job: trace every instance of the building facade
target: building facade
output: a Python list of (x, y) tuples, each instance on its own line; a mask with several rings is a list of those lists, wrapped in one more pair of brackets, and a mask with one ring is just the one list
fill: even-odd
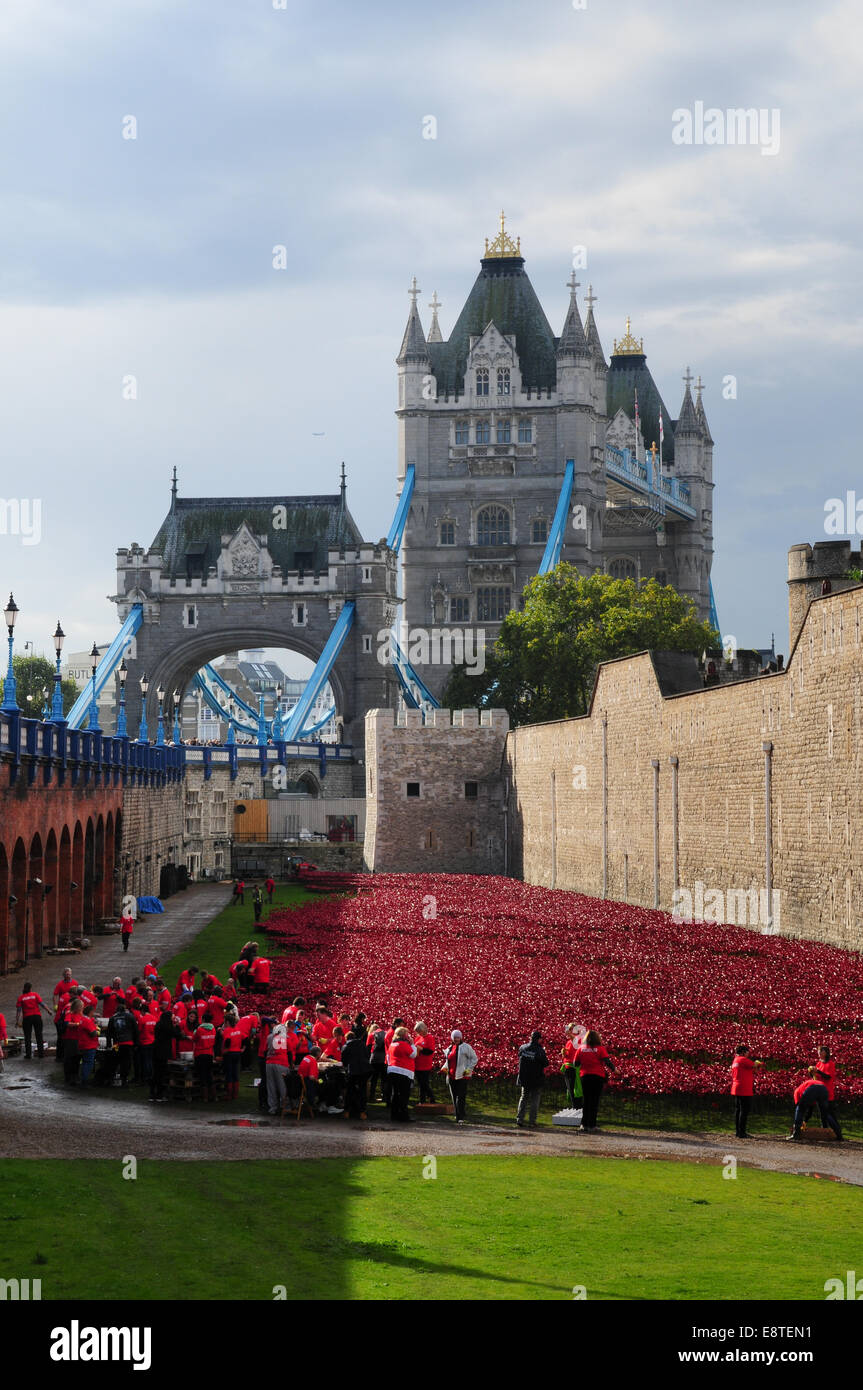
[[(650, 373), (643, 347), (628, 328), (607, 362), (595, 320), (592, 287), (582, 321), (574, 273), (569, 280), (570, 301), (559, 336), (555, 335), (525, 271), (520, 245), (507, 234), (501, 213), (501, 231), (482, 256), (478, 276), (447, 340), (441, 335), (436, 294), (428, 336), (421, 324), (414, 281), (408, 320), (398, 358), (398, 480), (403, 487), (408, 467), (414, 465), (415, 483), (404, 539), (404, 622), (408, 628), (453, 627), (484, 632), (486, 645), (493, 643), (505, 614), (518, 605), (524, 585), (537, 573), (555, 513), (568, 458), (575, 466), (572, 508), (560, 557), (588, 575), (603, 570), (617, 577), (658, 578), (694, 600), (699, 618), (709, 618), (712, 549), (712, 442), (698, 382), (693, 399), (689, 369), (678, 418), (673, 420)], [(442, 664), (422, 674), (435, 695), (443, 688), (450, 668)], [(623, 460), (647, 485), (640, 490), (625, 486), (625, 468), (607, 466)], [(682, 516), (664, 509), (664, 495), (686, 498)]]

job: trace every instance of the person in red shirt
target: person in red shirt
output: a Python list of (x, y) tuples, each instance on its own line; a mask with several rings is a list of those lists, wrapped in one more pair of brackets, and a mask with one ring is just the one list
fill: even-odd
[(207, 1006), (212, 1015), (214, 1026), (218, 1029), (222, 1024), (224, 1020), (228, 1002), (224, 997), (220, 988), (210, 995), (207, 1001)]
[(134, 928), (134, 919), (130, 912), (125, 912), (120, 919), (121, 936), (123, 951), (128, 952), (129, 944)]
[(213, 1102), (217, 1099), (213, 1072), (216, 1032), (211, 1015), (208, 1010), (204, 1012), (202, 1023), (194, 1030), (193, 1041), (194, 1070), (200, 1089), (202, 1099)]
[(269, 1017), (261, 1016), (259, 1020), (257, 1048), (259, 1074), (258, 1099), (259, 1109), (264, 1110), (268, 1109), (267, 1090), (267, 1047), (270, 1033), (275, 1025), (275, 1019)]
[(159, 978), (159, 972), (160, 958), (154, 955), (144, 967), (144, 978)]
[(318, 1105), (319, 1077), (319, 1070), (318, 1063), (319, 1049), (314, 1047), (303, 1056), (297, 1066), (297, 1072), (303, 1081), (305, 1098), (310, 1108), (314, 1112)]
[(799, 1140), (804, 1118), (810, 1107), (818, 1106), (823, 1127), (832, 1129), (836, 1136), (837, 1140), (841, 1141), (843, 1137), (835, 1116), (830, 1112), (828, 1090), (826, 1085), (815, 1077), (809, 1077), (796, 1087), (793, 1094), (795, 1109), (792, 1133), (785, 1138), (794, 1141)]
[(16, 1001), (16, 1027), (23, 1023), (26, 1060), (32, 1057), (32, 1038), (35, 1033), (38, 1059), (44, 1058), (44, 1047), (41, 1011), (50, 1017), (51, 1013), (39, 994), (33, 991), (31, 982), (27, 981)]
[[(835, 1107), (836, 1064), (832, 1057), (830, 1047), (823, 1044), (818, 1050), (818, 1059), (815, 1065), (809, 1069), (809, 1073), (816, 1081), (820, 1082), (826, 1086), (828, 1094), (827, 1112), (832, 1118), (835, 1123), (834, 1132), (841, 1129)], [(811, 1110), (811, 1106), (805, 1117), (808, 1121)]]
[(143, 1008), (135, 1014), (138, 1030), (138, 1044), (137, 1071), (136, 1080), (143, 1084), (151, 1084), (153, 1076), (153, 1059), (154, 1053), (155, 1031), (157, 1016)]
[(62, 1026), (64, 1079), (68, 1084), (77, 1085), (80, 1061), (79, 1048), (79, 1029), (83, 1015), (83, 1002), (76, 998), (64, 1009)]
[(257, 992), (267, 992), (269, 989), (271, 969), (271, 962), (267, 958), (256, 956), (252, 962), (249, 971), (252, 983), (250, 987)]
[(434, 1103), (434, 1096), (431, 1085), (431, 1078), (434, 1061), (435, 1040), (424, 1021), (420, 1020), (415, 1023), (413, 1042), (416, 1048), (415, 1075), (419, 1090), (418, 1103)]
[(8, 1037), (6, 1021), (4, 1015), (0, 1012), (0, 1073), (2, 1073), (4, 1066), (4, 1055), (3, 1048), (8, 1042)]
[(740, 1045), (735, 1050), (735, 1057), (731, 1067), (731, 1094), (736, 1097), (735, 1118), (735, 1129), (736, 1137), (744, 1139), (750, 1137), (747, 1132), (747, 1122), (751, 1107), (754, 1087), (754, 1070), (763, 1064), (760, 1060), (750, 1058), (748, 1047)]
[(570, 1109), (583, 1109), (583, 1096), (578, 1068), (575, 1064), (575, 1055), (587, 1031), (581, 1024), (569, 1023), (564, 1028), (565, 1041), (561, 1051), (563, 1077)]
[(93, 1073), (98, 1047), (99, 1029), (95, 1021), (95, 1006), (87, 1005), (84, 1009), (78, 1028), (78, 1047), (81, 1063), (79, 1084), (83, 1087), (90, 1083)]
[(120, 977), (115, 977), (110, 988), (107, 990), (103, 991), (102, 1002), (103, 1017), (110, 1019), (116, 1010), (117, 1002), (122, 999), (125, 1003), (125, 994), (122, 988), (122, 983)]
[(312, 1030), (312, 1039), (321, 1046), (332, 1038), (336, 1025), (335, 1021), (326, 1006), (318, 1003), (315, 1007), (315, 1020)]
[(221, 1029), (222, 1053), (222, 1066), (227, 1100), (238, 1098), (240, 1063), (245, 1039), (236, 1011), (232, 1009), (227, 1009)]
[(190, 967), (180, 973), (175, 993), (175, 997), (180, 998), (186, 992), (193, 993), (195, 988), (195, 977), (198, 973), (198, 967)]
[(411, 1085), (414, 1079), (417, 1050), (411, 1040), (409, 1031), (404, 1027), (398, 1027), (394, 1032), (392, 1040), (387, 1050), (387, 1066), (391, 1092), (390, 1112), (392, 1120), (401, 1122), (410, 1120), (408, 1105)]
[(78, 986), (77, 992), (85, 1006), (85, 1012), (87, 1007), (92, 1005), (94, 1009), (98, 1006), (99, 1001), (96, 995), (91, 989), (82, 986)]
[(581, 1128), (584, 1132), (593, 1133), (598, 1131), (597, 1119), (598, 1107), (601, 1094), (608, 1072), (614, 1070), (614, 1065), (601, 1041), (600, 1033), (591, 1029), (587, 1033), (583, 1042), (576, 1050), (574, 1060), (579, 1067), (583, 1096), (583, 1123)]
[(265, 886), (267, 894), (268, 902), (272, 904), (273, 898), (273, 894), (275, 886), (275, 882), (272, 877), (268, 877), (265, 882)]
[(73, 978), (71, 969), (68, 968), (63, 970), (63, 975), (61, 979), (54, 988), (53, 995), (54, 1003), (56, 1007), (61, 998), (65, 998), (79, 983)]
[(321, 1057), (325, 1059), (341, 1062), (344, 1039), (343, 1029), (337, 1026), (331, 1038), (327, 1039), (321, 1049)]

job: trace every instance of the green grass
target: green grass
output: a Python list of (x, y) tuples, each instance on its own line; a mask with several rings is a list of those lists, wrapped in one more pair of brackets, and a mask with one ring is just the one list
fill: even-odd
[[(124, 1180), (120, 1160), (6, 1160), (0, 1169), (0, 1262), (7, 1277), (41, 1278), (43, 1299), (272, 1299), (274, 1285), (286, 1285), (288, 1299), (570, 1300), (574, 1286), (584, 1285), (588, 1299), (821, 1299), (825, 1280), (858, 1268), (863, 1221), (859, 1190), (821, 1181), (740, 1168), (736, 1180), (723, 1179), (721, 1164), (690, 1164), (597, 1158), (505, 1157), (490, 1155), (438, 1159), (436, 1179), (425, 1180), (421, 1158), (213, 1162), (140, 1161), (136, 1181)], [(105, 1231), (137, 1232), (146, 1245), (147, 1258), (113, 1259)]]
[(247, 888), (245, 905), (238, 905), (233, 900), (202, 929), (192, 943), (160, 966), (163, 977), (172, 989), (180, 973), (191, 965), (210, 971), (223, 981), (227, 980), (229, 967), (237, 958), (246, 940), (259, 940), (260, 954), (277, 955), (282, 953), (274, 938), (265, 937), (264, 926), (271, 911), (298, 906), (317, 896), (295, 883), (277, 883), (272, 907), (265, 900), (261, 922), (255, 924), (250, 892)]

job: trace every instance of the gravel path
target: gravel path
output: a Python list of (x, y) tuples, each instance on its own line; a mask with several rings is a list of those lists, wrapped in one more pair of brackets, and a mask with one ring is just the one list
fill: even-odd
[(218, 1104), (209, 1113), (177, 1103), (153, 1107), (136, 1092), (130, 1097), (62, 1089), (52, 1061), (10, 1059), (0, 1083), (0, 1158), (81, 1157), (121, 1158), (129, 1153), (141, 1158), (202, 1159), (298, 1159), (384, 1155), (410, 1156), (496, 1153), (505, 1155), (535, 1153), (553, 1156), (605, 1155), (641, 1160), (661, 1159), (722, 1165), (728, 1154), (755, 1168), (834, 1179), (863, 1187), (863, 1143), (803, 1143), (794, 1145), (766, 1137), (740, 1141), (730, 1136), (699, 1133), (684, 1135), (651, 1130), (611, 1130), (591, 1136), (552, 1126), (524, 1132), (500, 1125), (456, 1125), (450, 1120), (414, 1120), (405, 1126), (391, 1126), (383, 1111), (366, 1122), (353, 1122), (336, 1117), (261, 1123), (252, 1115), (246, 1127), (234, 1117), (220, 1124)]

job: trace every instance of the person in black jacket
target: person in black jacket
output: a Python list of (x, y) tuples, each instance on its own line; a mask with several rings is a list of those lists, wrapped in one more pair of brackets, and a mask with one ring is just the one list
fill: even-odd
[(163, 1001), (160, 1016), (155, 1025), (153, 1051), (153, 1071), (150, 1083), (150, 1100), (154, 1102), (164, 1102), (168, 1071), (168, 1064), (172, 1057), (174, 1040), (180, 1038), (180, 1027), (173, 1017), (171, 1001)]
[(120, 1085), (126, 1087), (129, 1083), (129, 1076), (138, 1042), (138, 1028), (133, 1014), (127, 1010), (123, 1000), (118, 1000), (114, 1014), (110, 1018), (107, 1031), (108, 1044), (117, 1052)]
[(517, 1127), (525, 1128), (525, 1116), (529, 1115), (528, 1124), (531, 1128), (536, 1127), (538, 1110), (543, 1084), (545, 1070), (549, 1065), (549, 1060), (543, 1047), (540, 1030), (533, 1030), (529, 1044), (522, 1045), (519, 1049), (519, 1063), (517, 1081), (521, 1091), (516, 1121)]
[(345, 1107), (351, 1119), (367, 1119), (367, 1082), (372, 1069), (364, 1034), (351, 1031), (342, 1050), (341, 1062), (347, 1073), (347, 1083)]

